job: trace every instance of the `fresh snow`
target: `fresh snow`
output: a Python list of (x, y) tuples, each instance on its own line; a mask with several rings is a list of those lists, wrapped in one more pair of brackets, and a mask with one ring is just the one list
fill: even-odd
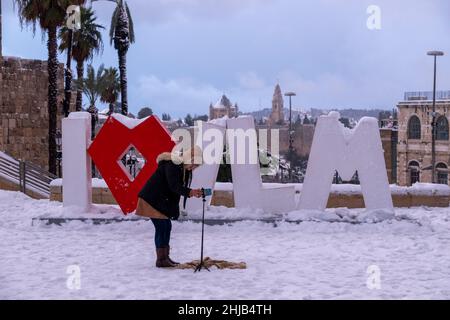
[(5, 153), (1, 151), (0, 152), (0, 157), (15, 163), (18, 163), (18, 161), (12, 157)]
[[(92, 178), (92, 187), (95, 188), (108, 188), (108, 187), (104, 179), (96, 178)], [(63, 179), (59, 178), (51, 181), (50, 186), (59, 187), (63, 186)]]
[[(33, 200), (20, 193), (0, 191), (0, 258), (0, 299), (270, 299), (450, 299), (450, 208), (425, 208), (397, 209), (394, 217), (384, 212), (367, 212), (363, 210), (336, 209), (323, 212), (294, 212), (281, 217), (288, 220), (293, 214), (299, 223), (279, 222), (275, 225), (256, 221), (244, 221), (226, 225), (205, 227), (205, 254), (213, 258), (247, 262), (247, 270), (215, 270), (193, 274), (192, 270), (167, 270), (154, 268), (153, 227), (151, 222), (144, 220), (95, 226), (89, 223), (72, 222), (58, 226), (41, 223), (31, 224), (32, 218), (43, 216), (62, 216), (123, 217), (117, 206), (95, 206), (92, 213), (77, 212), (74, 208), (62, 208), (61, 203), (44, 200)], [(172, 238), (173, 258), (183, 262), (198, 258), (200, 246), (201, 225), (193, 222), (174, 222)], [(214, 207), (207, 212), (207, 218), (223, 216), (260, 216), (249, 211)], [(81, 290), (67, 289), (68, 268), (73, 265), (79, 266), (81, 273)], [(380, 268), (380, 289), (368, 289), (368, 268), (374, 265)]]
[[(14, 184), (19, 185), (20, 183), (19, 179), (7, 174), (0, 172), (0, 178), (10, 182)], [(45, 198), (48, 197), (48, 194), (39, 189), (36, 188), (28, 184), (27, 186), (27, 190), (29, 190)], [(0, 151), (0, 158), (7, 160), (16, 164), (20, 163), (19, 162), (18, 160), (12, 157), (5, 153)]]
[[(14, 178), (9, 175), (0, 172), (0, 178), (6, 179), (8, 181), (14, 183), (19, 183), (19, 180)], [(2, 158), (13, 163), (18, 164), (18, 161), (5, 153), (0, 151), (0, 158)]]
[(114, 113), (110, 116), (112, 117), (127, 127), (127, 128), (132, 129), (136, 127), (140, 124), (148, 119), (150, 117), (146, 117), (141, 119), (136, 119), (128, 117), (118, 113)]

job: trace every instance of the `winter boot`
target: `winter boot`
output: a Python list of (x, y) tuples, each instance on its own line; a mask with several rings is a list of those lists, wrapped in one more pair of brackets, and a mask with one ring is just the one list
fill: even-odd
[(165, 268), (174, 267), (175, 265), (170, 262), (167, 255), (167, 251), (166, 248), (156, 248), (157, 259), (156, 262), (156, 267), (161, 268)]
[(167, 246), (166, 249), (167, 253), (167, 257), (170, 262), (175, 265), (179, 265), (181, 263), (173, 261), (170, 257), (170, 246)]

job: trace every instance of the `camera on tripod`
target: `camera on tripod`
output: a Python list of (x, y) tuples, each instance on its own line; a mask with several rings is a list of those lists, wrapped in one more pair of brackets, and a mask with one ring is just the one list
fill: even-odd
[(208, 188), (204, 189), (206, 188), (203, 188), (201, 189), (202, 193), (202, 198), (204, 198), (208, 196), (211, 196), (212, 194), (212, 189)]

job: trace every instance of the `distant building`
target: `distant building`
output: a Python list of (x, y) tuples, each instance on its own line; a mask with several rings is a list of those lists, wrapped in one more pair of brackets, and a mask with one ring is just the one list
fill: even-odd
[(272, 110), (269, 121), (271, 125), (276, 125), (283, 124), (284, 122), (284, 111), (283, 113), (284, 106), (284, 102), (283, 97), (280, 86), (281, 85), (277, 84), (274, 91), (272, 102)]
[(235, 102), (234, 107), (231, 102), (225, 94), (224, 94), (218, 102), (213, 106), (211, 102), (209, 109), (209, 120), (217, 119), (226, 116), (229, 118), (233, 118), (238, 116), (238, 111), (239, 113), (237, 102), (236, 104)]
[[(410, 185), (416, 182), (432, 182), (432, 173), (431, 169), (432, 161), (432, 92), (411, 92), (405, 94), (405, 100), (397, 104), (398, 112), (398, 167), (397, 172), (399, 185), (405, 186)], [(436, 166), (436, 182), (443, 184), (448, 184), (448, 167), (450, 163), (449, 125), (450, 113), (450, 91), (441, 91), (437, 92), (436, 103), (436, 158), (435, 162)]]
[(397, 183), (397, 168), (398, 162), (397, 157), (398, 135), (398, 131), (396, 127), (380, 127), (380, 134), (383, 150), (386, 167), (389, 183), (393, 184)]

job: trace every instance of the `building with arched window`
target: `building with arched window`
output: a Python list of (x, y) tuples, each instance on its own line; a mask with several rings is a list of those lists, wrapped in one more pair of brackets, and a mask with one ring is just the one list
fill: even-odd
[(445, 141), (449, 140), (449, 124), (447, 119), (446, 116), (441, 115), (441, 116), (438, 117), (436, 123), (436, 139), (438, 140)]
[[(397, 157), (397, 183), (404, 186), (417, 182), (432, 183), (432, 136), (433, 132), (432, 127), (433, 118), (432, 107), (432, 92), (412, 92), (405, 94), (405, 100), (397, 104), (398, 112), (398, 134)], [(450, 120), (450, 91), (439, 91), (436, 96), (436, 105), (435, 134), (436, 140), (435, 147), (435, 175), (437, 183), (448, 184), (448, 169), (447, 165), (450, 161), (449, 118)]]
[(421, 139), (421, 123), (419, 117), (416, 115), (414, 115), (410, 117), (408, 124), (408, 139)]
[(448, 185), (448, 168), (446, 164), (444, 163), (439, 163), (436, 165), (436, 169), (437, 183), (441, 184), (445, 184)]
[(415, 183), (419, 183), (420, 181), (420, 166), (419, 162), (415, 161), (411, 161), (408, 166), (409, 176), (409, 184), (412, 185)]

